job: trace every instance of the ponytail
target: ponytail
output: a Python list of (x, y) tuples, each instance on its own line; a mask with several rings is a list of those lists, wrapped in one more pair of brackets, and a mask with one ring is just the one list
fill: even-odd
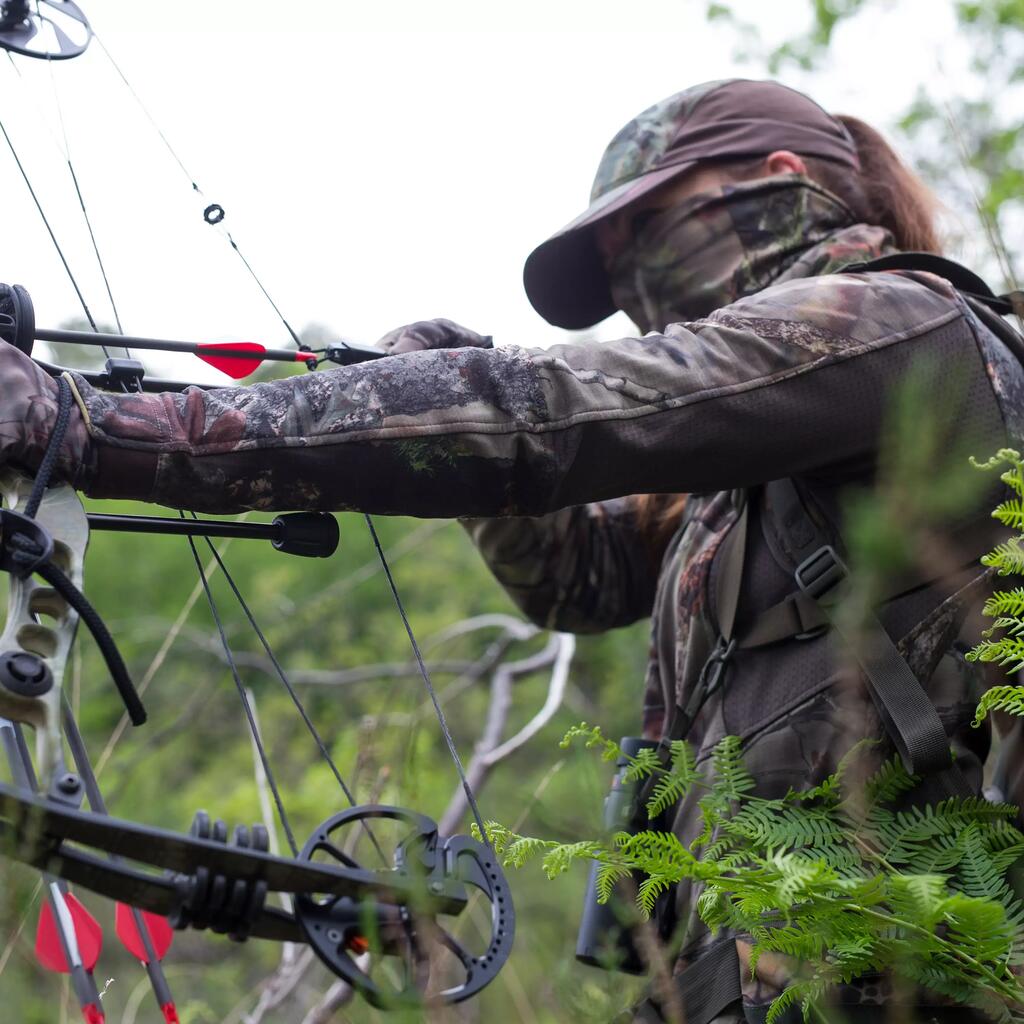
[(940, 203), (923, 181), (904, 164), (879, 132), (859, 119), (844, 115), (836, 115), (854, 140), (861, 166), (859, 172), (819, 158), (805, 158), (809, 176), (841, 199), (851, 209), (858, 221), (886, 228), (893, 236), (897, 248), (904, 251), (942, 252), (934, 221)]

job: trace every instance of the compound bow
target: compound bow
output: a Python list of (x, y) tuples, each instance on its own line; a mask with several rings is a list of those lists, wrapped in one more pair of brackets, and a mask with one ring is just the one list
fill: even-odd
[[(300, 850), (294, 840), (193, 539), (232, 536), (270, 539), (279, 551), (325, 558), (338, 546), (336, 519), (324, 513), (288, 513), (265, 525), (154, 517), (89, 515), (69, 485), (48, 486), (47, 460), (34, 481), (8, 469), (0, 472), (0, 568), (11, 576), (6, 626), (0, 640), (0, 734), (13, 782), (0, 785), (0, 838), (3, 854), (43, 871), (45, 893), (36, 948), (43, 965), (69, 973), (87, 1024), (105, 1020), (92, 972), (99, 952), (98, 926), (67, 886), (72, 883), (118, 901), (116, 932), (146, 968), (166, 1023), (179, 1020), (160, 962), (174, 928), (208, 929), (240, 941), (249, 938), (308, 943), (329, 969), (377, 1006), (459, 1002), (476, 994), (494, 978), (511, 952), (515, 916), (507, 883), (490, 844), (462, 835), (442, 838), (434, 821), (415, 811), (380, 805), (357, 805), (216, 550), (210, 548), (306, 725), (352, 806), (321, 823)], [(141, 726), (146, 715), (112, 637), (82, 592), (90, 528), (187, 535), (294, 857), (272, 855), (266, 826), (228, 828), (199, 811), (188, 836), (110, 817), (61, 682), (80, 620), (95, 637), (133, 723)], [(266, 359), (304, 362), (310, 371), (325, 361), (345, 364), (381, 356), (381, 351), (340, 343), (315, 352), (303, 346), (282, 316), (297, 350), (270, 350), (248, 343), (206, 346), (92, 333), (37, 330), (31, 297), (22, 287), (1, 285), (0, 338), (30, 354), (36, 339), (192, 352), (238, 378)], [(72, 0), (1, 0), (0, 47), (27, 56), (59, 61), (80, 55), (94, 36), (87, 18)], [(471, 953), (436, 919), (463, 911), (471, 894), (479, 894), (490, 907), (490, 935), (482, 954)], [(192, 384), (148, 378), (137, 360), (108, 358), (104, 372), (84, 374), (97, 386), (116, 390), (180, 390)], [(481, 833), (484, 827), (372, 523), (367, 517), (372, 537)], [(444, 952), (459, 974), (451, 988), (430, 983), (431, 966)], [(355, 836), (368, 839), (383, 863), (372, 870), (354, 859)], [(400, 834), (388, 857), (377, 835), (387, 822)], [(203, 212), (208, 224), (221, 224), (224, 208), (212, 203)], [(36, 732), (33, 759), (22, 728), (27, 724)], [(66, 382), (60, 382), (62, 406), (71, 401)], [(284, 895), (283, 908), (269, 905), (272, 894)], [(56, 377), (63, 368), (38, 361)], [(59, 428), (50, 449), (60, 447)]]

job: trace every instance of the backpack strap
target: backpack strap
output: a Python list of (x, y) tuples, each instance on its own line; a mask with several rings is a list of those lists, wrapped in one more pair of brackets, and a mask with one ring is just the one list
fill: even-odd
[(894, 253), (868, 261), (848, 265), (840, 269), (837, 273), (858, 273), (876, 271), (898, 270), (925, 271), (946, 279), (955, 289), (1001, 315), (1015, 314), (1024, 319), (1024, 291), (1016, 290), (1000, 295), (995, 293), (982, 278), (959, 263), (932, 253), (911, 251)]
[(697, 683), (685, 705), (676, 705), (673, 715), (658, 747), (658, 757), (666, 764), (671, 755), (671, 742), (685, 737), (698, 713), (705, 703), (723, 684), (727, 666), (737, 646), (734, 633), (745, 559), (749, 521), (750, 496), (746, 490), (732, 491), (732, 502), (738, 513), (718, 552), (719, 566), (716, 589), (716, 608), (719, 634), (714, 648), (702, 667)]
[[(754, 646), (750, 637), (764, 639), (774, 626), (784, 623), (784, 614), (793, 614), (799, 623), (817, 623), (816, 630), (835, 629), (852, 652), (864, 676), (877, 711), (906, 768), (911, 774), (940, 776), (948, 795), (969, 795), (970, 791), (959, 769), (953, 764), (949, 741), (937, 711), (919, 681), (876, 616), (869, 612), (858, 635), (852, 635), (837, 612), (839, 584), (849, 575), (847, 569), (828, 536), (808, 510), (800, 491), (791, 478), (765, 484), (764, 515), (769, 515), (779, 543), (769, 546), (785, 569), (792, 572), (797, 591), (759, 616), (740, 641), (740, 646)], [(780, 608), (792, 608), (791, 612), (783, 613)]]
[[(734, 937), (727, 935), (718, 939), (681, 973), (675, 975), (671, 980), (684, 1013), (685, 1024), (709, 1024), (723, 1012), (742, 1000), (741, 969)], [(666, 1016), (664, 1003), (652, 994), (640, 1004), (631, 1009), (629, 1019), (632, 1024), (662, 1024), (670, 1018)]]

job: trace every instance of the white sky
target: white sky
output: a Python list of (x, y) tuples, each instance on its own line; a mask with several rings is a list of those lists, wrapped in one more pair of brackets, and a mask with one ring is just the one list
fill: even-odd
[[(0, 56), (0, 115), (23, 159), (97, 318), (112, 321), (60, 150), (54, 88), (60, 100), (74, 162), (128, 333), (197, 340), (243, 338), (284, 345), (284, 330), (219, 233), (201, 220), (204, 203), (218, 201), (228, 211), (225, 223), (294, 327), (320, 322), (341, 336), (367, 342), (410, 320), (446, 315), (504, 342), (544, 346), (566, 337), (534, 314), (521, 289), (521, 266), (531, 248), (583, 209), (604, 144), (625, 121), (651, 103), (699, 80), (761, 73), (732, 60), (733, 34), (707, 26), (704, 0), (521, 0), (500, 5), (479, 0), (395, 0), (391, 2), (228, 0), (80, 0), (94, 27), (206, 195), (198, 198), (95, 43), (81, 58), (51, 66), (15, 57), (23, 78)], [(936, 81), (936, 58), (943, 59), (939, 88), (961, 88), (965, 58), (945, 3), (928, 0), (881, 4), (839, 32), (830, 68), (808, 80), (784, 74), (788, 85), (811, 83), (818, 102), (885, 127), (906, 108), (920, 83)], [(52, 327), (81, 310), (1, 138), (0, 187), (4, 196), (0, 280), (23, 283), (34, 297), (39, 325)], [(776, 39), (794, 34), (806, 20), (807, 0), (736, 1), (737, 10), (756, 17)], [(601, 338), (629, 332), (624, 317), (603, 324)], [(195, 367), (178, 359), (161, 370), (187, 377)]]

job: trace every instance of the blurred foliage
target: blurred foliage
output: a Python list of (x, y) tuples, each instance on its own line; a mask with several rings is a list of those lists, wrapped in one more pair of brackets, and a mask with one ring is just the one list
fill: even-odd
[[(82, 637), (68, 685), (113, 815), (185, 832), (200, 807), (232, 825), (261, 820), (251, 744), (235, 687), (220, 653), (209, 609), (200, 595), (144, 695), (150, 722), (124, 732), (107, 761), (102, 754), (121, 717), (121, 707), (93, 645)], [(288, 672), (329, 671), (410, 661), (408, 643), (361, 516), (340, 515), (342, 546), (330, 560), (283, 556), (264, 541), (219, 542), (230, 571)], [(553, 772), (554, 759), (545, 754), (570, 724), (582, 717), (597, 717), (622, 734), (634, 731), (646, 655), (646, 625), (579, 641), (565, 706), (534, 741), (498, 768), (479, 794), (483, 812), (563, 839), (597, 827), (606, 783), (599, 772)], [(400, 804), (440, 817), (458, 782), (423, 686), (415, 671), (396, 679), (383, 670), (355, 683), (298, 683), (300, 695), (358, 800)], [(569, 880), (554, 901), (540, 880), (522, 879), (514, 887), (521, 931), (511, 962), (496, 982), (457, 1019), (502, 1019), (511, 1002), (522, 1021), (605, 1020), (626, 996), (620, 980), (574, 965), (570, 957), (583, 880)], [(457, 524), (380, 518), (376, 524), (427, 662), (478, 658), (495, 634), (491, 630), (433, 647), (431, 638), (460, 620), (490, 612), (515, 613)], [(94, 533), (87, 565), (87, 592), (116, 637), (136, 682), (141, 682), (196, 586), (197, 574), (183, 539)], [(251, 688), (265, 740), (300, 847), (317, 824), (348, 805), (279, 682), (263, 669), (243, 668), (244, 683)], [(207, 934), (177, 935), (166, 968), (188, 1023), (238, 1020), (256, 1001), (255, 985), (276, 967), (278, 947), (257, 941), (241, 946)], [(29, 1024), (52, 1024), (59, 1019), (63, 980), (38, 968), (33, 957), (36, 876), (25, 868), (3, 864), (0, 955), (25, 914), (29, 919), (0, 975), (7, 1017)], [(82, 899), (103, 924), (109, 939), (95, 976), (113, 979), (104, 1000), (110, 1021), (134, 1020), (124, 1008), (138, 1004), (138, 1021), (154, 1020), (155, 1011), (143, 972), (113, 939), (111, 906), (85, 892)], [(469, 759), (487, 708), (489, 676), (463, 692), (450, 691), (445, 710), (464, 761)], [(229, 637), (242, 665), (259, 658), (259, 647), (219, 572), (210, 577)], [(298, 1021), (331, 980), (318, 965), (293, 997), (263, 1019), (270, 1024)], [(545, 674), (517, 681), (510, 734), (539, 710), (548, 689)], [(383, 1018), (359, 999), (338, 1013), (337, 1020), (370, 1021)], [(161, 509), (103, 501), (94, 508), (153, 515)], [(543, 646), (543, 636), (508, 650), (514, 659)], [(433, 681), (442, 695), (457, 675), (437, 670)], [(211, 553), (198, 545), (204, 565)]]
[[(978, 235), (978, 271), (1007, 290), (1020, 284), (1018, 270), (1024, 247), (1024, 0), (940, 0), (953, 12), (963, 44), (970, 48), (971, 95), (948, 96), (941, 64), (932, 80), (921, 84), (912, 102), (903, 111), (895, 111), (891, 124), (877, 126), (891, 131), (898, 147), (955, 213), (958, 223), (949, 227), (952, 243), (959, 245), (958, 234)], [(706, 8), (709, 19), (730, 26), (735, 33), (737, 58), (763, 67), (772, 76), (793, 68), (812, 75), (828, 66), (836, 35), (845, 22), (877, 17), (880, 9), (893, 8), (892, 0), (808, 0), (809, 26), (773, 48), (763, 44), (758, 20), (739, 16), (734, 5), (714, 0)]]
[[(232, 824), (261, 819), (250, 738), (203, 599), (195, 597), (196, 575), (186, 543), (172, 538), (96, 534), (87, 567), (87, 592), (117, 636), (136, 681), (146, 678), (160, 650), (174, 637), (145, 694), (151, 722), (124, 733), (106, 754), (122, 714), (96, 650), (83, 640), (70, 672), (70, 690), (114, 815), (185, 831), (199, 807)], [(950, 1), (974, 56), (977, 96), (944, 102), (925, 87), (893, 126), (914, 162), (957, 210), (970, 213), (976, 191), (997, 243), (1005, 237), (1004, 274), (1021, 255), (1024, 171), (1020, 90), (1024, 66), (1024, 0)], [(288, 558), (260, 542), (220, 543), (232, 572), (288, 671), (327, 671), (408, 662), (408, 644), (360, 516), (341, 515), (341, 551), (326, 561)], [(580, 755), (566, 771), (548, 753), (573, 721), (598, 720), (613, 737), (635, 732), (647, 653), (647, 625), (641, 624), (603, 636), (580, 638), (565, 705), (539, 736), (496, 770), (479, 796), (483, 812), (521, 831), (568, 842), (598, 832), (608, 774)], [(458, 782), (419, 678), (382, 670), (359, 681), (300, 683), (301, 696), (358, 799), (404, 804), (439, 817)], [(566, 875), (552, 888), (539, 877), (524, 874), (513, 880), (520, 931), (510, 964), (480, 997), (448, 1015), (457, 1021), (604, 1022), (631, 1000), (641, 982), (577, 965), (571, 956), (584, 878)], [(457, 621), (488, 612), (515, 613), (456, 524), (380, 519), (377, 526), (417, 634), (431, 659), (478, 659), (489, 637), (479, 633), (432, 649), (429, 640)], [(264, 735), (299, 842), (346, 802), (278, 682), (259, 667), (259, 648), (219, 574), (212, 575), (229, 636), (240, 651)], [(257, 1000), (258, 983), (274, 970), (280, 951), (266, 942), (239, 946), (218, 937), (187, 933), (178, 936), (165, 966), (186, 1023), (241, 1022)], [(32, 953), (37, 875), (6, 863), (0, 895), (0, 972), (5, 1020), (46, 1024), (78, 1018), (65, 982), (39, 969)], [(757, 26), (719, 0), (706, 6), (708, 20), (733, 26), (739, 52), (773, 74), (792, 66), (812, 74), (825, 63), (838, 28), (883, 0), (812, 0), (807, 32), (766, 53)], [(97, 972), (110, 1022), (157, 1020), (143, 970), (113, 941), (112, 908), (87, 894), (83, 898), (111, 936)], [(459, 750), (467, 761), (487, 707), (487, 678), (464, 690), (449, 689), (446, 708)], [(268, 1024), (297, 1023), (332, 980), (317, 966), (282, 1005), (262, 1018)], [(527, 721), (545, 699), (546, 678), (538, 676), (519, 681), (509, 731)], [(884, 562), (898, 542), (865, 525), (853, 540)], [(69, 366), (102, 366), (102, 352), (61, 347), (58, 359)], [(337, 1013), (337, 1021), (379, 1021), (385, 1016), (358, 1000)], [(882, 492), (883, 503), (905, 517), (904, 494)], [(103, 502), (103, 510), (152, 514), (154, 509)], [(442, 692), (458, 679), (456, 673), (437, 671), (434, 679)], [(188, 375), (185, 361), (167, 373)], [(310, 341), (331, 336), (317, 326)], [(509, 656), (537, 649), (539, 639)]]

